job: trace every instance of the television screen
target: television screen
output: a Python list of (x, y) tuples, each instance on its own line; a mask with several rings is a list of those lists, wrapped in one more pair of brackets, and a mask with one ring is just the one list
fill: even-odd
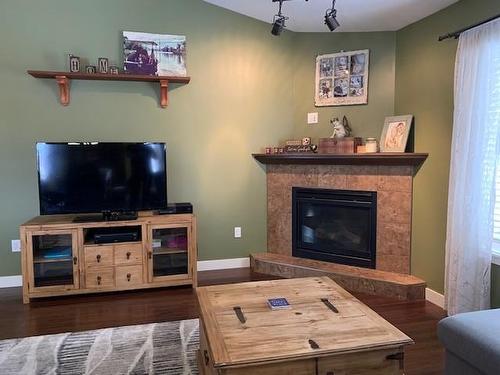
[(109, 143), (94, 142), (90, 143), (36, 143), (37, 152), (40, 210), (41, 215), (79, 213), (97, 213), (105, 211), (132, 211), (149, 210), (165, 208), (167, 204), (166, 183), (166, 145), (162, 143)]

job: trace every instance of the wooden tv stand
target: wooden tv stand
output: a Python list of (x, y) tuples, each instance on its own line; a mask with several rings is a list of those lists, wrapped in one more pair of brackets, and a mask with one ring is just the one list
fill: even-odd
[[(197, 285), (197, 269), (196, 220), (193, 214), (155, 215), (149, 212), (139, 214), (138, 220), (99, 222), (73, 222), (76, 215), (37, 216), (20, 226), (20, 234), (22, 251), (23, 303), (29, 303), (33, 298), (151, 288), (179, 285)], [(137, 239), (123, 242), (95, 244), (95, 232), (99, 233), (101, 228), (107, 231), (115, 229), (121, 232), (134, 232), (138, 234)]]

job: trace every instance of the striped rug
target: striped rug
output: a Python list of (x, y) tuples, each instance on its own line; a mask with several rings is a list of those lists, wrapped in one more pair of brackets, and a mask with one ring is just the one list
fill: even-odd
[(129, 374), (138, 375), (142, 374), (197, 375), (196, 352), (199, 346), (198, 319), (122, 327), (89, 331), (32, 337), (0, 341), (0, 374), (5, 375), (9, 374), (38, 375), (52, 374), (76, 375), (85, 374), (102, 375)]

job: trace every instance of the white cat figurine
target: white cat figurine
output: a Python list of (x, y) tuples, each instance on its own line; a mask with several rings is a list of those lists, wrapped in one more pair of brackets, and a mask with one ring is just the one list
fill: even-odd
[(344, 116), (342, 122), (342, 124), (338, 118), (333, 118), (330, 122), (333, 127), (334, 130), (332, 136), (329, 138), (340, 138), (349, 137), (351, 133), (351, 129), (348, 123), (346, 116)]

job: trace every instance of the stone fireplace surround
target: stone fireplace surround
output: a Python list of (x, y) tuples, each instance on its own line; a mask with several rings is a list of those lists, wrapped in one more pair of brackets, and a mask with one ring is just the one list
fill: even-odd
[(267, 207), (268, 211), (267, 222), (268, 252), (283, 255), (292, 256), (292, 187), (299, 187), (375, 191), (377, 192), (377, 253), (376, 270), (406, 274), (410, 273), (413, 178), (417, 168), (412, 165), (379, 165), (372, 163), (368, 165), (312, 165), (289, 164), (267, 164)]

